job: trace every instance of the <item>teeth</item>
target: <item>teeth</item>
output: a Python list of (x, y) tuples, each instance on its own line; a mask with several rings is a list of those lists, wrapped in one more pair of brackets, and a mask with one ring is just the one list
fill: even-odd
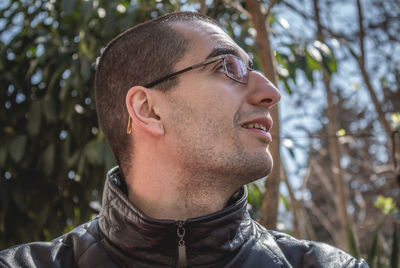
[(255, 128), (260, 129), (264, 131), (266, 131), (266, 127), (264, 125), (257, 123), (250, 123), (252, 124), (248, 124), (243, 127), (248, 128)]

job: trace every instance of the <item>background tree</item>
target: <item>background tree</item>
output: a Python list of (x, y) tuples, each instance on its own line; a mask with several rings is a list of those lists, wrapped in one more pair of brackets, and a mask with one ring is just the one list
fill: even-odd
[(1, 91), (0, 122), (1, 120), (0, 163), (1, 176), (0, 185), (0, 249), (13, 244), (35, 240), (48, 240), (95, 216), (99, 209), (99, 201), (106, 171), (115, 164), (111, 153), (97, 124), (94, 100), (94, 81), (95, 63), (102, 47), (115, 36), (129, 27), (169, 11), (179, 9), (179, 5), (157, 3), (153, 1), (137, 2), (134, 6), (128, 1), (14, 1), (3, 4), (0, 15), (2, 30), (0, 48), (1, 65), (0, 84)]
[[(398, 154), (398, 118), (399, 104), (396, 97), (399, 93), (398, 70), (400, 59), (396, 52), (400, 50), (397, 34), (395, 38), (392, 33), (399, 33), (399, 26), (393, 18), (399, 16), (399, 4), (394, 1), (299, 1), (280, 1), (281, 7), (275, 14), (288, 10), (285, 32), (290, 39), (300, 41), (290, 44), (283, 58), (278, 58), (279, 67), (289, 70), (286, 83), (292, 88), (291, 100), (301, 112), (300, 116), (282, 120), (282, 125), (294, 124), (296, 130), (306, 133), (308, 142), (304, 147), (292, 133), (282, 142), (292, 153), (301, 149), (308, 151), (307, 164), (301, 163), (298, 157), (292, 155), (298, 169), (307, 168), (300, 185), (294, 192), (298, 193), (299, 200), (306, 208), (308, 216), (299, 221), (306, 222), (318, 239), (347, 248), (355, 255), (368, 256), (371, 266), (389, 265), (389, 256), (398, 256), (397, 236), (399, 225), (399, 171), (396, 165)], [(344, 197), (340, 198), (350, 218), (349, 223), (345, 224), (335, 204), (340, 195), (334, 194), (336, 186), (334, 178), (341, 172), (344, 186)], [(307, 120), (310, 106), (320, 111), (312, 113), (312, 117), (320, 119), (313, 131), (298, 122)], [(302, 36), (297, 35), (295, 26), (291, 29), (289, 21), (294, 18), (301, 27), (309, 26), (309, 31), (301, 32)], [(353, 230), (345, 240), (339, 233), (340, 225)], [(294, 77), (292, 70), (298, 65), (306, 67)], [(340, 164), (335, 163), (333, 153), (336, 149)], [(333, 149), (330, 145), (333, 139), (340, 141)], [(317, 90), (321, 88), (331, 91), (321, 95)], [(330, 103), (321, 101), (324, 95), (331, 99)], [(391, 259), (391, 265), (398, 265), (398, 259)], [(275, 47), (279, 51), (288, 47), (284, 45)], [(319, 108), (311, 103), (322, 104)], [(376, 240), (381, 242), (381, 246), (377, 246)], [(332, 120), (337, 126), (332, 128)], [(378, 255), (385, 256), (379, 260)]]
[[(256, 26), (250, 1), (208, 0), (134, 1), (14, 0), (0, 4), (0, 211), (0, 248), (34, 240), (48, 240), (95, 216), (99, 210), (101, 193), (106, 171), (115, 164), (110, 151), (98, 126), (95, 113), (93, 84), (96, 60), (105, 44), (122, 31), (136, 24), (170, 11), (183, 10), (199, 11), (216, 19), (233, 38), (253, 58), (257, 68), (263, 69), (273, 81), (274, 73), (263, 61), (261, 36), (269, 39), (276, 64), (277, 80), (283, 96), (280, 110), (280, 129), (274, 137), (275, 141), (280, 139), (281, 167), (267, 180), (281, 182), (279, 195), (265, 198), (264, 179), (249, 185), (250, 213), (258, 220), (270, 218), (277, 228), (303, 238), (323, 241), (346, 248), (378, 265), (398, 263), (397, 233), (393, 231), (393, 226), (399, 226), (399, 146), (400, 142), (399, 63), (399, 2), (395, 0), (336, 1), (288, 0), (258, 2), (259, 26), (264, 22), (265, 30)], [(343, 196), (336, 195), (335, 172), (342, 173)], [(344, 222), (337, 212), (340, 205), (349, 217), (349, 223)], [(278, 214), (272, 209), (265, 210), (266, 204), (276, 208), (278, 196), (280, 200)], [(355, 230), (346, 238), (339, 234), (346, 228)], [(326, 85), (329, 85), (331, 104), (327, 103)], [(332, 150), (338, 150), (335, 165), (332, 158)], [(329, 145), (333, 138), (339, 143), (333, 149)], [(328, 127), (334, 119), (336, 127)]]

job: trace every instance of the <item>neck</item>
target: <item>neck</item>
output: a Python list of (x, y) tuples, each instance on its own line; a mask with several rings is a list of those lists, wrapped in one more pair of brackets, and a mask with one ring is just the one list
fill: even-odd
[(227, 203), (229, 199), (236, 189), (232, 189), (221, 184), (227, 179), (212, 177), (203, 174), (201, 175), (178, 171), (179, 169), (169, 163), (166, 166), (161, 163), (157, 163), (157, 168), (153, 165), (137, 163), (135, 159), (135, 164), (125, 178), (127, 183), (129, 198), (135, 205), (147, 215), (155, 219), (184, 220), (210, 214), (223, 208)]

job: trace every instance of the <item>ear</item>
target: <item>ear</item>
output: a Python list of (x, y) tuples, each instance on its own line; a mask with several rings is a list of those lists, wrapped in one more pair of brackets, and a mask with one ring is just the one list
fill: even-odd
[(133, 130), (139, 128), (153, 135), (159, 136), (164, 134), (164, 129), (161, 118), (158, 114), (158, 110), (155, 104), (154, 99), (152, 92), (148, 89), (144, 87), (140, 86), (135, 86), (130, 88), (126, 96), (126, 105), (129, 115), (132, 119), (133, 127), (132, 125)]

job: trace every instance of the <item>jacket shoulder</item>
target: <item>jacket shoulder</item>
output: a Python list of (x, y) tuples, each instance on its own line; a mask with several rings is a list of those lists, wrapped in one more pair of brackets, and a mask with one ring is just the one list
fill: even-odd
[(368, 264), (362, 259), (356, 259), (345, 252), (337, 248), (324, 243), (297, 239), (287, 234), (275, 231), (268, 231), (273, 237), (275, 241), (289, 262), (295, 267), (327, 267), (325, 268), (334, 267), (340, 267), (369, 268)]
[[(77, 227), (68, 233), (57, 238), (49, 242), (34, 242), (11, 247), (0, 252), (0, 267), (75, 267), (90, 263), (91, 268), (97, 265), (95, 263), (102, 264), (97, 267), (106, 267), (105, 264), (112, 262), (108, 255), (98, 243), (100, 238), (97, 225), (97, 218)], [(113, 265), (108, 267), (113, 267)]]

